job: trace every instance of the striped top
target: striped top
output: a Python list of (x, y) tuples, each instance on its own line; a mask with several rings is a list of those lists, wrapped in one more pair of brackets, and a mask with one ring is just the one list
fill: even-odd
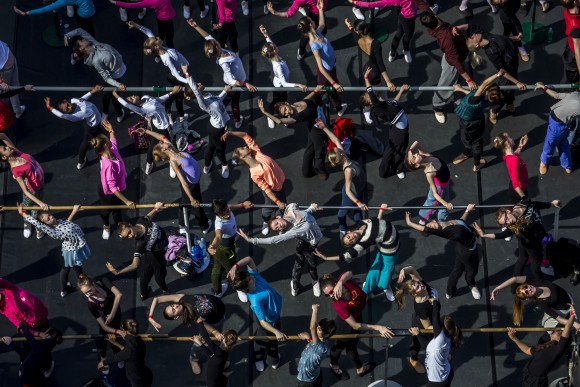
[(399, 238), (397, 230), (392, 223), (383, 219), (373, 218), (361, 220), (367, 225), (360, 240), (356, 244), (351, 247), (344, 253), (338, 257), (342, 261), (352, 262), (357, 257), (367, 249), (376, 244), (382, 254), (393, 255), (397, 253), (399, 248)]

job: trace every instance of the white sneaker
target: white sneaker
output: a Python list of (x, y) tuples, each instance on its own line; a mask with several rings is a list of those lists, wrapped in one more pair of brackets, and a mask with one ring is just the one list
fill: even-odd
[(404, 171), (402, 172), (397, 173), (397, 177), (400, 179), (404, 179), (406, 177), (406, 173)]
[(69, 5), (68, 7), (67, 5), (67, 17), (71, 18), (74, 17), (74, 6)]
[(15, 116), (17, 119), (19, 118), (25, 113), (26, 107), (25, 105), (20, 105), (20, 110), (19, 112), (15, 112)]
[(119, 12), (121, 21), (126, 22), (127, 22), (128, 18), (126, 9), (122, 8), (119, 8)]
[(271, 368), (275, 370), (278, 368), (281, 363), (281, 358), (279, 353), (278, 356), (278, 361), (277, 359), (276, 363), (271, 364)]
[(209, 166), (204, 166), (203, 169), (203, 173), (208, 175), (211, 170), (213, 162), (212, 164), (211, 162)]
[(189, 19), (191, 15), (190, 8), (190, 6), (184, 5), (183, 8), (183, 16), (185, 19)]
[(397, 52), (395, 51), (394, 53), (391, 49), (389, 52), (388, 59), (389, 62), (393, 62), (397, 57)]
[(110, 238), (110, 227), (104, 226), (103, 229), (102, 235), (102, 239), (107, 240)]
[(154, 165), (153, 163), (146, 163), (145, 169), (145, 173), (146, 175), (150, 175), (153, 169)]
[(70, 61), (71, 65), (75, 65), (77, 63), (77, 59), (75, 59), (74, 54), (71, 54), (71, 58)]
[(24, 223), (23, 232), (23, 236), (26, 238), (30, 238), (32, 232), (32, 228), (30, 224), (28, 223)]
[(125, 110), (123, 110), (120, 116), (117, 116), (117, 122), (120, 123), (122, 122), (125, 117)]
[(452, 296), (446, 293), (445, 297), (447, 298), (445, 299), (449, 299), (448, 300), (452, 298)]
[(290, 281), (291, 291), (292, 296), (297, 296), (298, 292), (298, 287), (296, 283), (296, 281), (292, 280)]
[(176, 173), (171, 166), (170, 164), (169, 170), (169, 174), (171, 178), (176, 178), (177, 174), (176, 176)]
[(217, 294), (214, 294), (216, 297), (221, 298), (224, 296), (229, 286), (227, 282), (222, 282), (221, 285), (221, 293)]
[(226, 179), (229, 177), (229, 167), (227, 165), (223, 165), (222, 168), (221, 173), (223, 178)]
[(238, 290), (237, 291), (238, 297), (241, 302), (246, 303), (248, 302), (248, 299), (246, 294), (245, 293)]
[(264, 15), (268, 15), (269, 13), (268, 9), (266, 5), (263, 6), (263, 11)]
[(436, 15), (437, 14), (439, 9), (439, 5), (438, 4), (434, 4), (431, 8), (430, 6), (431, 11)]
[(44, 378), (49, 378), (51, 375), (53, 371), (55, 366), (55, 362), (53, 361), (51, 362), (51, 366), (48, 370), (44, 371), (43, 370), (43, 374)]
[(255, 366), (257, 370), (257, 371), (261, 372), (264, 371), (265, 367), (265, 365), (264, 361), (260, 360), (260, 361), (255, 362)]
[(208, 220), (208, 226), (205, 230), (201, 231), (204, 233), (202, 234), (206, 234), (211, 231), (211, 229), (213, 224), (211, 220)]
[(187, 229), (183, 226), (180, 226), (179, 230), (179, 234), (185, 235), (189, 234), (188, 233)]
[(342, 105), (341, 103), (341, 109), (337, 112), (339, 117), (342, 117), (343, 115), (346, 111), (348, 107), (348, 105), (347, 103), (343, 103)]
[(87, 162), (86, 157), (82, 163), (78, 163), (77, 165), (77, 169), (80, 170), (84, 168), (86, 164), (86, 160)]
[(119, 369), (123, 369), (125, 366), (125, 362), (123, 361), (121, 361), (117, 363), (117, 365)]
[(352, 10), (353, 13), (357, 19), (361, 20), (365, 20), (365, 17), (359, 8), (353, 7)]
[(549, 266), (544, 266), (540, 267), (541, 272), (546, 275), (549, 276), (555, 276), (555, 273), (553, 268), (550, 264)]
[(248, 2), (246, 1), (242, 1), (241, 4), (243, 15), (248, 16), (249, 14), (249, 9)]
[(403, 51), (405, 61), (409, 64), (412, 63), (412, 57), (410, 51)]
[(275, 123), (272, 119), (268, 117), (267, 119), (268, 127), (271, 128), (275, 128), (276, 124)]
[(373, 121), (371, 117), (371, 110), (365, 107), (364, 109), (363, 107), (363, 115), (367, 124), (369, 124), (369, 125), (373, 123)]
[[(505, 241), (510, 242), (512, 240), (512, 236), (511, 236), (504, 238)], [(501, 228), (501, 230), (502, 232), (506, 230), (508, 228), (504, 226), (504, 227)]]
[(238, 129), (242, 126), (244, 119), (244, 117), (242, 116), (240, 116), (240, 120), (239, 121), (235, 121), (235, 128)]
[(37, 239), (42, 239), (46, 234), (45, 232), (39, 229), (36, 230), (36, 235)]
[(304, 15), (302, 16), (308, 16), (307, 13), (306, 9), (304, 7), (300, 7), (298, 11), (299, 12), (302, 14)]
[(66, 297), (68, 293), (68, 292), (65, 291), (61, 291), (60, 294), (62, 298)]
[(315, 297), (319, 297), (321, 296), (321, 292), (320, 285), (319, 281), (313, 281), (313, 293)]
[(200, 18), (203, 19), (208, 15), (209, 11), (209, 6), (207, 5), (206, 4), (204, 10), (200, 12)]
[(111, 368), (107, 365), (108, 366), (103, 367), (100, 372), (104, 375), (109, 375), (110, 369)]
[(304, 54), (300, 54), (300, 47), (297, 52), (297, 60), (299, 60), (299, 61), (303, 59), (305, 55), (305, 52)]
[(141, 12), (138, 13), (138, 19), (140, 20), (144, 19), (145, 15), (146, 17), (147, 9), (145, 8), (143, 8)]
[(266, 236), (268, 235), (270, 230), (269, 231), (269, 226), (267, 222), (263, 222), (262, 230), (261, 231), (262, 235)]
[(491, 10), (493, 14), (499, 13), (497, 12), (499, 11), (497, 7), (491, 4), (490, 3)]
[(475, 286), (471, 288), (471, 292), (474, 299), (476, 300), (480, 300), (481, 298), (481, 294), (479, 290), (476, 286)]
[(444, 112), (435, 111), (437, 112), (433, 113), (435, 114), (435, 117), (438, 123), (444, 124), (446, 121), (446, 116)]
[(388, 289), (383, 291), (385, 292), (384, 293), (387, 299), (387, 300), (391, 301), (391, 302), (395, 300), (394, 294), (393, 294), (392, 290)]

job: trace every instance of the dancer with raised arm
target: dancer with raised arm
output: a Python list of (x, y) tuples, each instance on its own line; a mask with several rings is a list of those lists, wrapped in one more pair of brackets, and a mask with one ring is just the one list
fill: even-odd
[(528, 143), (528, 138), (527, 134), (522, 136), (519, 141), (517, 148), (514, 149), (515, 142), (506, 131), (498, 134), (493, 141), (493, 147), (502, 151), (503, 156), (510, 180), (508, 192), (510, 202), (515, 203), (528, 195), (528, 172), (526, 163), (523, 160), (520, 154), (523, 148)]

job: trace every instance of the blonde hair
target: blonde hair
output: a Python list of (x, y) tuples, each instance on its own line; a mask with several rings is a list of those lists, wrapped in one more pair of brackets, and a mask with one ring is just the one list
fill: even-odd
[[(522, 215), (517, 217), (515, 222), (509, 225), (505, 224), (503, 225), (511, 231), (518, 235), (532, 222), (527, 219)], [(499, 225), (499, 220), (506, 215), (509, 209), (505, 208), (500, 208), (496, 213), (496, 221)]]
[(414, 280), (410, 279), (404, 282), (397, 285), (396, 290), (394, 296), (398, 311), (404, 308), (406, 304), (406, 295), (413, 295), (413, 281)]
[(468, 45), (468, 46), (470, 53), (470, 65), (474, 70), (483, 64), (483, 59), (477, 52), (477, 48)]
[(338, 148), (334, 148), (329, 152), (327, 157), (332, 167), (337, 167), (335, 166), (340, 165), (345, 162), (346, 156), (344, 150)]
[(161, 149), (161, 143), (159, 143), (153, 146), (153, 157), (154, 161), (158, 162), (159, 161), (167, 161), (171, 158), (167, 155), (167, 153)]
[(528, 285), (524, 283), (517, 286), (514, 295), (514, 301), (512, 314), (513, 324), (517, 326), (520, 326), (523, 319), (523, 301), (527, 298), (523, 292), (523, 288)]
[(494, 138), (493, 143), (493, 147), (496, 149), (501, 150), (505, 154), (506, 143), (507, 144), (509, 144), (510, 137), (508, 133), (504, 131), (500, 133)]
[(150, 37), (145, 40), (143, 46), (143, 51), (144, 55), (151, 55), (158, 52), (159, 48), (162, 44), (162, 40), (157, 37)]
[(206, 40), (204, 44), (204, 52), (207, 58), (211, 58), (212, 56), (216, 56), (221, 50), (221, 46), (219, 42), (214, 39), (210, 39), (212, 40)]
[(263, 45), (261, 52), (261, 55), (266, 58), (271, 60), (277, 57), (277, 47), (274, 43), (270, 42), (268, 42)]

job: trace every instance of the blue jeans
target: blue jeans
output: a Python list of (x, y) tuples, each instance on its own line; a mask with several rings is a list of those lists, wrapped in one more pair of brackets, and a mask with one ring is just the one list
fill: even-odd
[(560, 161), (561, 166), (566, 169), (572, 169), (572, 164), (570, 146), (568, 139), (569, 132), (567, 124), (555, 121), (550, 115), (547, 132), (544, 143), (542, 153), (540, 157), (542, 163), (549, 166), (549, 164), (554, 152), (554, 148), (557, 148), (559, 153)]
[(378, 250), (375, 259), (367, 275), (363, 289), (364, 293), (370, 294), (377, 288), (383, 290), (388, 290), (389, 288), (390, 281), (393, 275), (398, 256), (398, 252), (392, 255), (383, 254)]
[[(337, 217), (338, 217), (339, 231), (346, 231), (347, 227), (347, 215), (349, 210), (341, 208), (338, 212)], [(342, 195), (341, 206), (356, 206), (356, 204), (347, 196), (346, 192), (346, 188), (343, 184), (342, 191)], [(353, 217), (356, 224), (362, 221), (362, 211), (358, 208), (355, 210), (353, 210)], [(364, 202), (365, 192), (363, 191), (356, 195), (357, 199)]]
[[(429, 209), (419, 210), (419, 215), (426, 223), (435, 210), (437, 213), (437, 221), (445, 221), (449, 220), (449, 215), (446, 209), (439, 210)], [(435, 184), (438, 195), (446, 201), (449, 201), (449, 185), (442, 187)], [(440, 204), (435, 198), (430, 187), (427, 198), (422, 206), (436, 206)]]

